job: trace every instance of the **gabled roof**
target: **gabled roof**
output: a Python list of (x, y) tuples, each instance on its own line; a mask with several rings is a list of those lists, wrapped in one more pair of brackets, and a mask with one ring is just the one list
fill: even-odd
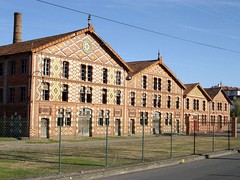
[(107, 50), (111, 55), (116, 57), (127, 70), (128, 71), (130, 71), (130, 68), (120, 56), (105, 42), (96, 34), (91, 24), (88, 24), (90, 25), (86, 28), (66, 33), (53, 36), (46, 37), (27, 41), (15, 43), (10, 45), (0, 46), (0, 56), (3, 56), (16, 54), (21, 53), (30, 52), (34, 53), (51, 46), (64, 41), (73, 37), (84, 33), (88, 33), (94, 36), (101, 46)]
[(175, 75), (163, 62), (162, 59), (162, 57), (158, 57), (158, 59), (154, 60), (147, 60), (139, 61), (127, 62), (127, 64), (131, 69), (131, 70), (128, 74), (128, 76), (134, 76), (146, 69), (152, 66), (159, 65), (176, 81), (183, 89), (186, 89), (184, 85)]
[(186, 88), (185, 92), (184, 93), (184, 97), (185, 97), (196, 87), (198, 87), (203, 94), (206, 98), (207, 99), (210, 101), (212, 100), (211, 96), (204, 90), (200, 84), (201, 83), (194, 83), (190, 84), (184, 84)]
[(205, 91), (210, 95), (212, 99), (214, 99), (216, 95), (220, 92), (223, 93), (224, 96), (229, 103), (232, 104), (232, 102), (231, 101), (225, 93), (222, 87), (214, 87), (210, 88), (205, 88)]

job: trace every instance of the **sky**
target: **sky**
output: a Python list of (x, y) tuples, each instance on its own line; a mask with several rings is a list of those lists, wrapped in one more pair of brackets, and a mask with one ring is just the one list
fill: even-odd
[(91, 22), (97, 34), (115, 50), (126, 62), (144, 60), (152, 60), (157, 59), (159, 51), (163, 59), (163, 62), (168, 66), (181, 82), (185, 84), (194, 83), (199, 83), (205, 88), (214, 86), (219, 84), (236, 87), (240, 87), (240, 0), (89, 0), (85, 1), (77, 0), (42, 0), (46, 2), (59, 5), (58, 7), (50, 5), (38, 0), (0, 0), (0, 46), (12, 43), (13, 35), (13, 26), (14, 12), (21, 12), (23, 20), (23, 41), (60, 34), (84, 28), (86, 28), (88, 23), (88, 14), (91, 14)]

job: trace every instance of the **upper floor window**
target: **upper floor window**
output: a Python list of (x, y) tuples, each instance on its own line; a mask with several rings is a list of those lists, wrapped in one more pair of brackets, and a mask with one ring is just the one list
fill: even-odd
[(102, 102), (103, 104), (107, 104), (107, 89), (102, 89)]
[(43, 100), (49, 100), (49, 91), (50, 93), (49, 88), (49, 83), (44, 83), (43, 86)]
[(218, 103), (218, 110), (220, 110), (221, 112), (222, 108), (222, 103)]
[(131, 106), (135, 106), (135, 92), (131, 92), (130, 95), (130, 102)]
[(82, 64), (81, 65), (81, 80), (84, 81), (86, 80), (86, 65)]
[(64, 61), (63, 64), (63, 76), (64, 78), (68, 78), (69, 76), (69, 62)]
[(156, 107), (157, 107), (157, 96), (158, 95), (154, 94), (153, 101), (153, 106)]
[(121, 104), (121, 91), (119, 89), (116, 94), (116, 104), (119, 105)]
[(193, 110), (199, 110), (199, 100), (195, 99), (193, 101)]
[(3, 63), (0, 63), (0, 76), (3, 76)]
[(167, 83), (167, 91), (170, 92), (171, 92), (171, 80), (168, 80)]
[(80, 102), (85, 103), (85, 87), (83, 86), (81, 86), (80, 91)]
[(203, 111), (206, 111), (206, 101), (203, 101)]
[(142, 88), (145, 89), (147, 88), (147, 76), (144, 75), (142, 81)]
[(10, 75), (15, 75), (16, 71), (16, 62), (15, 61), (11, 61), (10, 64)]
[(92, 66), (88, 66), (88, 81), (91, 82), (92, 82), (93, 71), (93, 67)]
[(62, 94), (62, 101), (68, 101), (68, 85), (63, 84), (65, 85), (63, 85)]
[(116, 85), (121, 85), (121, 73), (122, 72), (118, 71), (116, 73)]
[(43, 72), (43, 75), (45, 75), (49, 76), (50, 74), (50, 59), (48, 58), (44, 58)]
[(171, 97), (169, 95), (167, 98), (167, 108), (171, 108)]
[(20, 87), (20, 100), (21, 102), (25, 101), (26, 95), (26, 88), (24, 87)]
[(225, 104), (225, 111), (229, 110), (228, 109), (228, 106), (226, 102)]
[(212, 110), (215, 110), (215, 104), (216, 103), (212, 102)]
[(20, 64), (21, 62), (20, 67), (20, 71), (22, 74), (26, 74), (27, 68), (27, 60), (23, 59), (25, 60), (21, 60)]
[(145, 107), (146, 107), (146, 93), (143, 93), (142, 96), (142, 106)]
[(178, 96), (176, 99), (176, 109), (179, 109), (180, 107), (180, 98)]
[(92, 103), (92, 89), (93, 88), (89, 87), (87, 89), (87, 103)]
[(161, 90), (161, 78), (158, 78), (154, 77), (154, 88), (153, 86), (154, 90), (162, 91)]
[(107, 84), (108, 74), (108, 70), (105, 68), (103, 68), (103, 79), (102, 79), (104, 84)]
[(14, 102), (15, 100), (15, 88), (9, 88), (9, 100), (8, 98), (9, 102)]
[(189, 108), (190, 103), (189, 102), (189, 98), (187, 98), (186, 101), (186, 110), (187, 108), (189, 111), (190, 106)]

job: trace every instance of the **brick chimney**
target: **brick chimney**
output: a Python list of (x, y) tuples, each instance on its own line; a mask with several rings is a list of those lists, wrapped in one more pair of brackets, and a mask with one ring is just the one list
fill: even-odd
[(23, 42), (22, 41), (22, 14), (18, 12), (15, 12), (14, 15), (14, 28), (13, 39), (13, 43)]

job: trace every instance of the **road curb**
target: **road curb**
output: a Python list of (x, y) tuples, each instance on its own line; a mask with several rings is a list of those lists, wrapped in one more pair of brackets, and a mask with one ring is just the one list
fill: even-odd
[(201, 155), (194, 155), (178, 158), (176, 158), (164, 160), (152, 162), (146, 162), (135, 164), (119, 166), (120, 167), (108, 167), (92, 170), (88, 170), (71, 173), (62, 174), (58, 175), (52, 175), (44, 176), (33, 178), (27, 178), (27, 180), (79, 180), (83, 180), (81, 179), (88, 180), (102, 178), (117, 175), (147, 170), (177, 165), (207, 159), (214, 158), (227, 155), (235, 154), (239, 153), (239, 150), (233, 149), (234, 150), (230, 150), (215, 152), (210, 153)]

